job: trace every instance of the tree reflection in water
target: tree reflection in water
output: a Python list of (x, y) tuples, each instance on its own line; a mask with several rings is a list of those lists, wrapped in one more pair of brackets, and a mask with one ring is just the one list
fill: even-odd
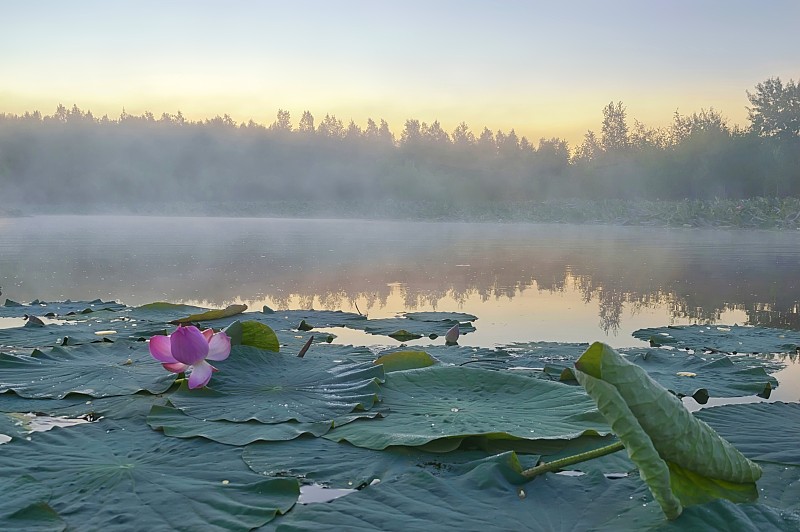
[[(132, 305), (161, 300), (198, 302), (217, 307), (236, 301), (268, 304), (281, 308), (359, 309), (372, 315), (391, 314), (400, 310), (462, 310), (473, 313), (478, 302), (502, 309), (521, 299), (549, 304), (562, 296), (577, 316), (579, 306), (595, 306), (601, 331), (618, 333), (624, 322), (651, 309), (664, 309), (670, 320), (716, 323), (725, 312), (743, 312), (748, 323), (800, 329), (800, 294), (796, 272), (800, 271), (800, 232), (679, 229), (558, 225), (437, 223), (348, 220), (311, 220), (67, 216), (0, 219), (0, 281), (6, 296), (17, 301), (97, 298), (116, 299)], [(513, 312), (548, 313), (546, 306), (514, 309)]]

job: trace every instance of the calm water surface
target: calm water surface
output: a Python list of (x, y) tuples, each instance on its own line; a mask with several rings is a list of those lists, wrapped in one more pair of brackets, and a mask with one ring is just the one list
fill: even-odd
[[(162, 300), (218, 307), (240, 301), (259, 311), (261, 307), (359, 310), (373, 317), (392, 316), (400, 312), (428, 310), (461, 311), (477, 315), (476, 332), (464, 337), (462, 343), (483, 346), (530, 341), (606, 342), (617, 347), (643, 345), (629, 334), (642, 327), (697, 323), (750, 324), (800, 329), (800, 232), (641, 228), (594, 226), (399, 222), (392, 221), (72, 216), (39, 216), (0, 220), (0, 285), (3, 296), (17, 301), (110, 298), (132, 305)], [(345, 337), (341, 341), (362, 341), (361, 336)]]
[(691, 323), (749, 323), (800, 329), (800, 232), (636, 228), (554, 225), (438, 223), (344, 220), (42, 216), (0, 220), (0, 284), (4, 296), (17, 301), (103, 298), (135, 305), (161, 300), (219, 306), (243, 301), (256, 310), (266, 303), (274, 308), (358, 309), (374, 317), (419, 310), (463, 311), (479, 316), (478, 331), (469, 337), (477, 345), (537, 340), (578, 341), (603, 340), (617, 346), (638, 345), (629, 333), (641, 327)]

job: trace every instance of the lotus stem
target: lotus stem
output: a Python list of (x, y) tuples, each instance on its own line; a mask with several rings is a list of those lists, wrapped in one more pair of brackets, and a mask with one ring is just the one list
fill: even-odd
[(618, 441), (613, 444), (575, 455), (552, 461), (553, 462), (542, 463), (521, 473), (529, 480), (544, 473), (557, 471), (563, 469), (568, 466), (617, 452), (625, 448), (621, 441)]

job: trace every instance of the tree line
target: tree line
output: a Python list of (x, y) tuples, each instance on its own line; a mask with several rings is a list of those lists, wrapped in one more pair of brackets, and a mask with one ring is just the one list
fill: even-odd
[(228, 114), (201, 121), (189, 121), (180, 113), (157, 116), (147, 112), (137, 116), (124, 112), (116, 119), (61, 105), (52, 113), (0, 114), (0, 184), (4, 203), (83, 208), (91, 203), (118, 207), (144, 205), (294, 201), (302, 200), (431, 201), (444, 204), (507, 203), (564, 198), (599, 199), (696, 199), (800, 196), (800, 83), (771, 78), (748, 90), (748, 127), (733, 126), (714, 108), (684, 115), (676, 111), (670, 127), (654, 128), (628, 118), (623, 102), (610, 102), (603, 110), (599, 132), (588, 131), (580, 144), (572, 148), (563, 138), (542, 138), (534, 142), (511, 131), (473, 130), (463, 122), (449, 132), (439, 123), (407, 119), (399, 136), (394, 136), (387, 121), (369, 119), (364, 127), (329, 114), (318, 121), (306, 110), (295, 125), (289, 112), (281, 109), (272, 124), (236, 123)]

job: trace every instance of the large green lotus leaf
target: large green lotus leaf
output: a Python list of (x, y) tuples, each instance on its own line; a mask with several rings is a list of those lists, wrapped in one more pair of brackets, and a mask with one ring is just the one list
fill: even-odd
[(0, 412), (34, 413), (39, 415), (94, 419), (101, 417), (117, 419), (145, 418), (154, 404), (163, 404), (166, 400), (164, 396), (142, 392), (128, 395), (98, 398), (77, 394), (72, 394), (62, 399), (36, 399), (24, 398), (12, 393), (0, 394)]
[(690, 326), (674, 326), (655, 328), (641, 329), (634, 332), (632, 336), (646, 341), (650, 341), (652, 345), (668, 345), (697, 351), (710, 350), (717, 350), (728, 353), (787, 353), (794, 354), (800, 343), (800, 332), (780, 329), (734, 325), (730, 326), (713, 326), (694, 325)]
[(286, 421), (313, 422), (329, 421), (357, 410), (369, 410), (378, 399), (380, 390), (378, 382), (383, 379), (383, 367), (370, 363), (348, 363), (336, 364), (330, 361), (303, 358), (264, 351), (246, 346), (234, 346), (228, 360), (214, 364), (221, 370), (215, 374), (208, 388), (191, 390), (183, 386), (169, 398), (173, 405), (188, 415), (201, 419), (236, 421), (256, 420), (265, 423), (281, 423)]
[[(400, 477), (381, 482), (325, 504), (297, 505), (292, 511), (270, 523), (270, 528), (279, 531), (364, 530), (409, 532), (495, 530), (549, 532), (593, 530), (598, 524), (612, 520), (624, 509), (632, 505), (631, 498), (642, 484), (635, 480), (611, 481), (599, 474), (571, 477), (559, 475), (545, 475), (525, 485), (512, 455), (501, 455), (492, 459), (459, 466), (464, 472), (457, 476), (442, 476), (426, 470), (412, 471)], [(623, 527), (616, 530), (636, 530)]]
[(359, 420), (330, 432), (324, 437), (337, 441), (345, 440), (355, 445), (372, 449), (383, 449), (392, 445), (418, 446), (444, 438), (463, 438), (467, 436), (486, 435), (499, 439), (551, 440), (576, 438), (584, 434), (606, 434), (609, 428), (600, 418), (590, 398), (581, 389), (509, 373), (462, 367), (433, 366), (425, 368), (387, 374), (386, 382), (382, 387), (383, 403), (390, 411), (387, 417), (371, 420)]
[(597, 530), (609, 531), (684, 530), (777, 530), (797, 531), (796, 505), (797, 471), (780, 472), (767, 466), (764, 478), (768, 483), (760, 504), (737, 504), (721, 501), (690, 507), (676, 521), (666, 521), (661, 510), (637, 474), (611, 480), (598, 473), (575, 476), (552, 474), (541, 476), (526, 484), (520, 484), (519, 470), (506, 455), (494, 458), (456, 466), (464, 471), (460, 476), (432, 474), (431, 470), (418, 471), (384, 481), (326, 504), (299, 505), (270, 524), (271, 529), (290, 531), (329, 529), (344, 530), (428, 531), (435, 522), (435, 530), (507, 530), (560, 531)]
[(652, 379), (681, 396), (690, 396), (699, 388), (705, 389), (711, 397), (732, 397), (755, 394), (762, 394), (768, 396), (770, 391), (778, 385), (778, 381), (767, 373), (779, 370), (783, 364), (751, 356), (697, 355), (678, 350), (649, 349), (626, 352), (629, 361), (634, 363), (646, 370)]
[(153, 429), (163, 431), (167, 436), (183, 438), (200, 437), (230, 445), (242, 446), (258, 441), (286, 441), (307, 434), (317, 437), (325, 434), (337, 423), (345, 424), (358, 418), (377, 415), (377, 412), (355, 414), (351, 416), (337, 419), (310, 423), (289, 421), (281, 423), (262, 423), (257, 421), (234, 422), (221, 420), (215, 421), (199, 419), (185, 414), (176, 408), (158, 405), (153, 407), (146, 421)]
[(738, 404), (707, 408), (695, 413), (696, 417), (707, 423), (733, 444), (744, 454), (753, 460), (775, 462), (800, 466), (800, 404), (794, 403), (777, 403)]
[(242, 457), (252, 470), (267, 476), (294, 476), (333, 488), (358, 488), (369, 484), (376, 479), (383, 481), (390, 480), (410, 471), (424, 469), (441, 475), (450, 470), (456, 464), (473, 461), (486, 457), (487, 453), (483, 451), (457, 451), (446, 453), (433, 453), (407, 447), (390, 447), (382, 451), (361, 448), (345, 443), (337, 443), (321, 438), (304, 438), (286, 442), (255, 443), (246, 447)]
[(175, 375), (167, 372), (150, 356), (147, 344), (118, 342), (85, 345), (73, 348), (55, 347), (48, 352), (35, 351), (31, 356), (0, 355), (0, 393), (12, 390), (22, 397), (35, 398), (62, 398), (68, 394), (74, 393), (99, 397), (130, 394), (143, 390), (153, 393), (161, 393), (167, 390), (175, 380)]
[(592, 345), (576, 363), (576, 378), (593, 398), (621, 441), (668, 518), (673, 519), (680, 515), (684, 505), (697, 504), (723, 497), (739, 502), (757, 497), (755, 483), (761, 475), (761, 469), (745, 457), (705, 423), (694, 418), (676, 397), (652, 380), (643, 369), (629, 362), (610, 347), (599, 342)]
[(62, 531), (66, 529), (66, 524), (56, 512), (47, 503), (50, 498), (50, 490), (43, 484), (29, 476), (25, 476), (0, 478), (0, 492), (6, 496), (0, 497), (0, 530), (12, 530), (37, 532), (38, 531)]
[(293, 506), (299, 493), (297, 479), (268, 479), (253, 472), (241, 461), (241, 449), (201, 440), (189, 441), (167, 437), (139, 424), (105, 421), (35, 434), (31, 441), (19, 440), (3, 445), (0, 454), (0, 469), (9, 477), (27, 474), (45, 485), (51, 492), (49, 503), (73, 530), (123, 529), (156, 530), (248, 530), (262, 525)]
[(778, 464), (763, 463), (764, 474), (759, 481), (759, 501), (751, 504), (736, 504), (722, 499), (686, 508), (679, 518), (673, 521), (661, 521), (646, 499), (643, 504), (631, 504), (621, 510), (618, 517), (596, 529), (609, 531), (626, 530), (671, 530), (680, 531), (691, 530), (727, 532), (731, 530), (756, 532), (771, 531), (795, 531), (800, 529), (800, 467), (788, 467)]

